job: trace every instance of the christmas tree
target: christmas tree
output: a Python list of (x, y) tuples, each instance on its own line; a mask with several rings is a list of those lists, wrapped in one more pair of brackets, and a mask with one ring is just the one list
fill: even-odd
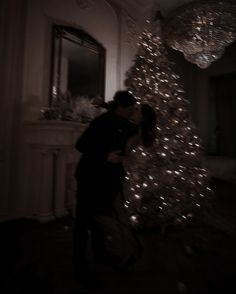
[(126, 164), (127, 175), (124, 186), (124, 193), (125, 197), (124, 204), (132, 224), (141, 227), (152, 227), (170, 224), (176, 224), (185, 222), (201, 211), (212, 193), (209, 184), (208, 174), (202, 163), (203, 150), (199, 136), (190, 116), (189, 108), (189, 102), (185, 97), (185, 93), (179, 76), (174, 69), (175, 64), (171, 62), (160, 35), (154, 33), (149, 29), (145, 29), (141, 35), (136, 56), (133, 64), (127, 73), (125, 84), (129, 91), (133, 93), (139, 103), (145, 103), (151, 106), (157, 115), (156, 136), (155, 142), (147, 148), (141, 144), (133, 149)]

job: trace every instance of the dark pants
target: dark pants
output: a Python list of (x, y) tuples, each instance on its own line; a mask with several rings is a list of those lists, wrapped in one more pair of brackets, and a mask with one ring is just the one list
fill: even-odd
[[(88, 169), (80, 173), (80, 177), (76, 178), (77, 182), (78, 192), (77, 197), (76, 214), (74, 226), (74, 253), (75, 271), (78, 272), (88, 271), (88, 259), (87, 261), (88, 248), (91, 248), (93, 257), (99, 258), (106, 253), (104, 242), (105, 240), (104, 232), (101, 224), (96, 220), (99, 215), (110, 215), (113, 210), (113, 205), (116, 198), (121, 189), (124, 176), (123, 173), (123, 167), (114, 168), (113, 166), (108, 164), (104, 170), (96, 173), (95, 175), (88, 171)], [(89, 238), (88, 232), (91, 232), (91, 238)], [(89, 245), (89, 241), (91, 241), (91, 247)], [(94, 173), (94, 169), (90, 170)]]
[(104, 243), (104, 233), (102, 227), (96, 219), (96, 215), (87, 205), (83, 205), (78, 201), (76, 209), (76, 215), (74, 223), (74, 265), (75, 273), (86, 273), (89, 269), (89, 257), (96, 258), (94, 257), (100, 254), (101, 256), (105, 250)]

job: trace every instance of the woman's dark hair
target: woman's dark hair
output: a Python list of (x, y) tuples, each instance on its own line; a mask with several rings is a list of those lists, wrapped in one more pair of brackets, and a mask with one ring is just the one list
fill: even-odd
[(141, 110), (143, 118), (141, 124), (140, 123), (141, 131), (141, 135), (144, 146), (149, 146), (155, 141), (156, 135), (155, 128), (157, 121), (157, 117), (155, 112), (152, 107), (147, 104), (142, 104), (141, 106)]

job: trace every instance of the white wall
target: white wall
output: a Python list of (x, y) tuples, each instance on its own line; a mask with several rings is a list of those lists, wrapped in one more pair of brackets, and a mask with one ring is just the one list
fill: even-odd
[[(38, 120), (41, 108), (48, 105), (51, 58), (52, 24), (55, 22), (80, 28), (87, 32), (106, 48), (106, 64), (105, 99), (110, 101), (115, 91), (124, 87), (123, 83), (126, 72), (131, 65), (137, 49), (136, 44), (137, 36), (140, 32), (143, 18), (140, 22), (140, 16), (132, 18), (123, 11), (118, 9), (114, 10), (105, 0), (43, 0), (39, 1), (31, 0), (0, 0), (0, 7), (0, 18), (1, 22), (0, 31), (0, 39), (4, 44), (0, 51), (0, 61), (2, 65), (0, 73), (1, 89), (1, 100), (0, 115), (1, 119), (0, 138), (0, 189), (1, 193), (0, 202), (0, 221), (6, 219), (32, 215), (34, 211), (35, 194), (29, 188), (40, 180), (36, 177), (30, 180), (33, 170), (39, 167), (32, 159), (32, 151), (27, 143), (27, 130), (31, 125), (35, 126), (33, 134), (37, 135), (41, 125)], [(54, 124), (48, 121), (48, 128), (54, 132)], [(42, 146), (42, 142), (38, 142), (36, 147)]]
[(104, 1), (78, 1), (78, 3), (84, 3), (82, 9), (75, 0), (47, 0), (39, 1), (29, 0), (28, 9), (25, 55), (25, 62), (23, 100), (23, 112), (25, 120), (32, 120), (37, 119), (40, 108), (47, 105), (48, 101), (50, 72), (50, 65), (51, 43), (52, 38), (51, 33), (51, 26), (53, 22), (65, 24), (81, 28), (92, 36), (106, 48), (106, 65), (105, 100), (111, 99), (115, 91), (120, 87), (119, 82), (119, 63), (120, 45), (119, 22), (116, 14), (112, 7)]
[(0, 59), (0, 142), (0, 220), (9, 218), (9, 214), (16, 215), (18, 209), (19, 199), (18, 187), (19, 179), (17, 175), (19, 171), (19, 145), (21, 129), (21, 113), (22, 87), (24, 42), (25, 24), (26, 13), (25, 15), (26, 4), (25, 0), (20, 1), (16, 0), (1, 0), (0, 3)]
[(197, 73), (195, 83), (195, 92), (196, 98), (195, 96), (196, 101), (195, 105), (196, 105), (195, 113), (197, 124), (200, 131), (201, 137), (206, 145), (207, 144), (208, 138), (208, 123), (209, 107), (210, 107), (208, 98), (209, 92), (209, 78), (215, 76), (231, 73), (236, 71), (236, 57), (235, 52), (236, 48), (236, 44), (232, 44), (231, 46), (226, 48), (225, 53), (222, 58), (212, 63), (210, 67), (206, 69), (201, 69), (197, 68)]
[[(41, 108), (48, 105), (49, 97), (49, 89), (51, 58), (52, 24), (54, 23), (67, 25), (83, 29), (105, 47), (106, 51), (105, 88), (105, 100), (111, 100), (115, 91), (124, 87), (123, 82), (125, 73), (130, 66), (136, 51), (136, 35), (139, 25), (137, 20), (131, 18), (122, 11), (113, 9), (106, 1), (100, 0), (44, 0), (40, 1), (28, 0), (25, 40), (24, 63), (22, 108), (23, 114), (23, 124), (21, 148), (19, 152), (21, 160), (20, 165), (18, 203), (18, 215), (31, 216), (36, 213), (41, 213), (36, 204), (44, 201), (38, 195), (43, 185), (38, 187), (41, 177), (37, 176), (35, 170), (39, 169), (40, 161), (37, 159), (43, 154), (50, 154), (51, 147), (44, 146), (43, 142), (29, 145), (30, 139), (27, 131), (33, 126), (32, 134), (39, 136), (41, 128), (41, 123), (46, 123), (46, 128), (54, 134), (56, 130), (55, 125), (51, 121), (46, 122), (38, 121)], [(52, 183), (48, 183), (47, 187), (49, 192)], [(67, 128), (67, 123), (59, 122), (63, 125), (64, 123)], [(69, 147), (73, 149), (73, 144)]]

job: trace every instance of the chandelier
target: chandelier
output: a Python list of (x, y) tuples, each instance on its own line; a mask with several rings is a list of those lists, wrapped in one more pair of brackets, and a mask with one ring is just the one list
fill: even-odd
[(201, 68), (206, 68), (214, 61), (220, 58), (223, 54), (226, 46), (227, 46), (236, 40), (236, 3), (231, 1), (198, 0), (184, 5), (178, 8), (167, 18), (163, 24), (163, 34), (168, 46), (183, 53), (185, 58), (190, 62), (195, 64)]

